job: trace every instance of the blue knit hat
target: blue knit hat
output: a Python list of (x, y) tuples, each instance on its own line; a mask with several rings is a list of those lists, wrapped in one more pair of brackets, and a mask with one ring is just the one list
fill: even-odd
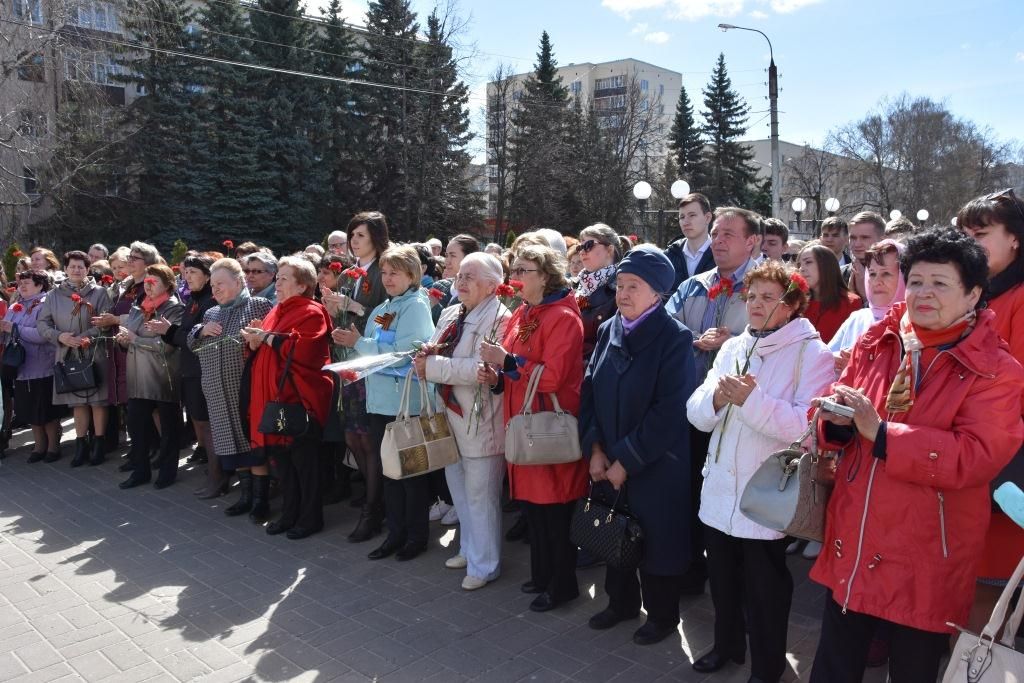
[(618, 264), (617, 273), (621, 274), (626, 273), (635, 275), (641, 278), (656, 292), (660, 294), (668, 293), (675, 279), (675, 271), (671, 262), (659, 248), (648, 244), (641, 244), (629, 251)]

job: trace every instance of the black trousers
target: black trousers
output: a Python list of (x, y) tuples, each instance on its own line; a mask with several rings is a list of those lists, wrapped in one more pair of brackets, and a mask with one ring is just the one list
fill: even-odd
[[(157, 477), (160, 482), (173, 482), (177, 475), (180, 432), (182, 425), (181, 406), (176, 402), (167, 402), (133, 398), (128, 400), (128, 429), (131, 440), (130, 460), (133, 466), (133, 477), (148, 481), (150, 477), (149, 453), (159, 443), (159, 464)], [(153, 425), (152, 415), (154, 410), (158, 412), (160, 423), (160, 431), (158, 435)]]
[(621, 615), (630, 616), (638, 613), (641, 606), (646, 607), (648, 621), (661, 625), (677, 625), (680, 618), (679, 610), (682, 576), (666, 576), (650, 574), (642, 571), (617, 569), (607, 566), (604, 587), (609, 599), (609, 607)]
[(375, 447), (375, 472), (370, 468), (363, 474), (367, 481), (367, 502), (370, 503), (371, 476), (377, 476), (383, 483), (383, 499), (389, 538), (396, 543), (426, 544), (429, 536), (430, 483), (428, 478), (429, 474), (402, 480), (393, 480), (383, 477), (380, 456), (380, 448), (387, 424), (394, 421), (396, 417), (376, 414), (368, 414), (370, 435)]
[(424, 475), (429, 478), (431, 504), (438, 499), (449, 505), (453, 505), (453, 501), (448, 486), (444, 468)]
[(705, 535), (711, 594), (715, 612), (715, 651), (726, 657), (741, 657), (745, 655), (746, 636), (749, 632), (752, 676), (768, 681), (778, 681), (786, 669), (786, 640), (793, 589), (793, 582), (785, 560), (786, 540), (756, 540), (733, 537), (705, 525)]
[(570, 524), (575, 505), (574, 501), (569, 503), (545, 504), (523, 502), (530, 530), (531, 568), (531, 580), (535, 585), (543, 588), (556, 601), (570, 600), (578, 596), (579, 592), (575, 569), (577, 548), (570, 540)]
[(711, 434), (691, 427), (689, 431), (690, 436), (691, 470), (691, 508), (690, 512), (691, 534), (691, 562), (684, 576), (684, 586), (692, 590), (702, 586), (708, 577), (708, 565), (705, 557), (706, 545), (704, 531), (705, 525), (699, 520), (699, 512), (703, 479), (702, 472), (710, 442)]
[(949, 635), (921, 630), (901, 625), (876, 617), (848, 610), (845, 615), (830, 591), (827, 595), (821, 629), (821, 633), (810, 677), (810, 683), (859, 683), (863, 678), (869, 646), (877, 627), (888, 626), (888, 639), (890, 643), (889, 680), (893, 683), (932, 683), (937, 680), (940, 662), (949, 645)]
[(290, 447), (277, 449), (273, 452), (277, 465), (276, 471), (282, 496), (282, 507), (280, 520), (284, 526), (318, 530), (323, 528), (321, 461), (327, 457), (333, 444), (322, 443), (320, 427), (311, 418), (310, 429), (304, 435), (295, 439)]

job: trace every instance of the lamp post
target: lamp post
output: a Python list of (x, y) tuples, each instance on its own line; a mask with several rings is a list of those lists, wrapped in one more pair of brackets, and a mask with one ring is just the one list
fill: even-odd
[(646, 203), (652, 193), (652, 188), (650, 184), (645, 181), (639, 181), (633, 187), (632, 192), (638, 204), (638, 209), (641, 219), (645, 238), (647, 237), (646, 232)]
[(835, 215), (840, 207), (840, 203), (838, 199), (834, 197), (831, 197), (826, 200), (825, 204), (825, 208), (828, 213), (830, 217)]
[(951, 220), (951, 224), (953, 228), (957, 227), (957, 217), (954, 216)]
[(889, 213), (890, 220), (895, 221), (902, 217), (902, 213), (899, 209), (894, 209)]
[(806, 208), (806, 201), (800, 197), (792, 199), (791, 207), (796, 216), (796, 228), (799, 232), (801, 224), (801, 214)]
[(771, 129), (770, 139), (771, 143), (771, 175), (772, 197), (772, 217), (779, 217), (781, 213), (780, 183), (781, 161), (779, 146), (778, 121), (778, 91), (777, 68), (774, 60), (772, 44), (766, 34), (757, 29), (742, 27), (730, 24), (720, 23), (717, 27), (724, 31), (732, 29), (749, 31), (761, 34), (768, 42), (770, 53), (769, 78), (769, 97)]
[(924, 223), (928, 220), (930, 213), (925, 209), (921, 209), (916, 214), (917, 218), (921, 224), (921, 227), (924, 227)]
[[(632, 192), (638, 204), (638, 210), (644, 227), (646, 227), (647, 202), (653, 191), (651, 185), (645, 181), (639, 181), (633, 187)], [(670, 193), (674, 199), (680, 200), (690, 194), (690, 185), (685, 181), (680, 179), (673, 182), (670, 188)], [(665, 228), (665, 208), (656, 209), (658, 216), (658, 239), (663, 241)]]

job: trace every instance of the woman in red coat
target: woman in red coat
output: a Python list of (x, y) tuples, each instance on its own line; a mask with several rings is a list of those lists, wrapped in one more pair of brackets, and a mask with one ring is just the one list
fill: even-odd
[[(538, 363), (544, 366), (533, 408), (536, 412), (553, 408), (547, 394), (555, 393), (563, 410), (578, 415), (583, 374), (583, 327), (577, 302), (565, 278), (567, 268), (563, 256), (548, 247), (528, 246), (519, 251), (511, 270), (512, 277), (521, 280), (523, 304), (514, 312), (501, 345), (482, 342), (481, 357), (485, 364), (478, 378), (504, 395), (504, 422), (522, 410), (529, 378)], [(531, 579), (522, 586), (523, 593), (538, 594), (529, 607), (532, 611), (543, 612), (576, 598), (579, 593), (575, 571), (576, 549), (569, 539), (569, 529), (575, 502), (586, 493), (587, 464), (581, 459), (567, 464), (518, 466), (509, 464), (510, 497), (524, 502), (530, 530), (531, 560)]]
[(994, 313), (983, 308), (988, 269), (985, 253), (975, 241), (954, 229), (929, 230), (910, 238), (901, 262), (907, 281), (906, 303), (895, 305), (884, 319), (869, 329), (854, 346), (850, 362), (829, 397), (856, 410), (852, 421), (824, 411), (823, 449), (842, 451), (827, 515), (824, 546), (810, 577), (829, 588), (820, 638), (810, 680), (815, 683), (842, 683), (862, 680), (871, 635), (880, 624), (891, 628), (890, 678), (897, 681), (935, 681), (951, 630), (947, 622), (963, 624), (968, 616), (990, 513), (989, 484), (1012, 458), (1022, 442), (1021, 395), (1024, 372), (997, 333)]
[[(280, 518), (266, 527), (269, 535), (285, 533), (289, 539), (302, 539), (323, 528), (322, 501), (319, 478), (319, 463), (322, 447), (321, 438), (332, 396), (333, 381), (321, 368), (330, 362), (328, 336), (332, 328), (331, 318), (324, 306), (312, 299), (316, 284), (316, 272), (310, 262), (303, 258), (288, 256), (279, 260), (275, 286), (277, 303), (264, 320), (254, 320), (240, 333), (255, 354), (250, 367), (251, 381), (247, 415), (252, 451), (276, 460), (283, 500)], [(290, 437), (262, 433), (259, 429), (264, 410), (268, 402), (302, 404), (308, 414), (308, 429), (302, 436)], [(254, 467), (254, 514), (261, 508), (259, 517), (265, 518), (268, 512), (266, 471), (260, 472)], [(290, 369), (284, 369), (290, 355)]]

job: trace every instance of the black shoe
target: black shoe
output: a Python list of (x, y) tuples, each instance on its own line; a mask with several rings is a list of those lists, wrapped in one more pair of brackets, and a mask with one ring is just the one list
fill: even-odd
[(74, 455), (70, 463), (70, 467), (75, 468), (84, 464), (88, 461), (89, 449), (90, 445), (88, 437), (77, 437), (75, 441), (75, 450)]
[(524, 539), (528, 537), (529, 529), (528, 522), (525, 514), (520, 514), (513, 526), (506, 532), (505, 537), (506, 540), (511, 542)]
[(413, 559), (427, 550), (427, 544), (424, 542), (407, 542), (401, 549), (396, 552), (395, 556), (398, 561), (408, 561)]
[(633, 642), (638, 645), (644, 646), (658, 643), (677, 632), (677, 625), (659, 624), (648, 619), (646, 623), (634, 632), (633, 637)]
[(174, 483), (175, 479), (166, 480), (162, 480), (159, 478), (154, 482), (153, 489), (160, 490), (166, 488), (170, 486)]
[(225, 509), (226, 516), (238, 516), (247, 513), (252, 509), (253, 497), (253, 481), (251, 473), (247, 470), (238, 472), (240, 493), (240, 498), (232, 505)]
[(352, 543), (358, 543), (367, 541), (380, 533), (382, 524), (381, 513), (377, 510), (373, 510), (368, 506), (364, 506), (358, 522), (355, 528), (348, 536), (348, 541)]
[(134, 474), (130, 477), (119, 484), (119, 488), (124, 490), (129, 489), (148, 483), (151, 479), (148, 477), (138, 477)]
[(192, 464), (204, 464), (208, 462), (208, 455), (206, 449), (201, 446), (197, 446), (191, 455), (187, 459), (187, 463)]
[(536, 612), (546, 612), (552, 610), (561, 605), (569, 601), (569, 599), (563, 600), (556, 600), (548, 592), (542, 592), (529, 604), (529, 610)]
[(290, 531), (294, 525), (293, 522), (281, 519), (270, 523), (266, 527), (266, 533), (269, 535), (277, 535)]
[(286, 537), (291, 540), (299, 540), (319, 532), (322, 528), (314, 527), (294, 527), (286, 532)]
[(589, 619), (588, 624), (591, 629), (598, 630), (605, 630), (613, 627), (622, 621), (633, 619), (638, 616), (639, 611), (629, 614), (624, 615), (609, 607), (604, 610), (596, 614)]
[(370, 552), (367, 557), (371, 560), (376, 560), (383, 559), (393, 554), (404, 546), (404, 543), (401, 543), (388, 538), (383, 544), (376, 549)]
[(27, 459), (27, 463), (35, 463), (41, 461), (43, 461), (47, 454), (46, 452), (38, 452), (32, 451)]
[(134, 464), (129, 460), (119, 465), (118, 470), (120, 472), (129, 472), (134, 470)]
[(745, 661), (743, 656), (737, 657), (726, 657), (713, 650), (712, 651), (698, 659), (692, 664), (692, 668), (699, 673), (713, 673), (718, 671), (724, 667), (731, 661), (741, 666)]
[(91, 453), (88, 464), (91, 466), (97, 466), (101, 464), (105, 461), (105, 444), (102, 437), (95, 438), (92, 444)]
[(270, 477), (267, 475), (253, 475), (253, 501), (252, 508), (249, 514), (250, 519), (253, 523), (262, 524), (268, 521), (270, 514), (269, 497)]
[(59, 461), (62, 456), (61, 450), (56, 450), (58, 451), (47, 452), (42, 460), (47, 463), (53, 463)]
[(526, 594), (539, 594), (544, 592), (543, 588), (539, 586), (531, 580), (526, 582), (521, 585), (521, 591)]

